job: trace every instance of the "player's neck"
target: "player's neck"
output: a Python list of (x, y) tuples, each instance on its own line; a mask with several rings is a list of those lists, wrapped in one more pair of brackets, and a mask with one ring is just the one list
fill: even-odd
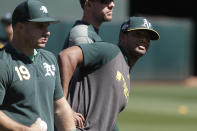
[(99, 28), (102, 23), (96, 20), (89, 16), (85, 15), (83, 15), (82, 20), (83, 21), (88, 23), (89, 24), (94, 25), (92, 26), (98, 30), (99, 30)]
[(134, 66), (138, 59), (133, 59), (129, 58), (129, 65), (131, 70), (133, 66)]

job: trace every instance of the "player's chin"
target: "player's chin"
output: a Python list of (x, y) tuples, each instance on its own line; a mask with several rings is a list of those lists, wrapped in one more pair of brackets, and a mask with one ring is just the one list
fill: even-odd
[(112, 16), (108, 16), (110, 17), (106, 17), (105, 20), (105, 21), (109, 22), (112, 21)]
[(47, 43), (40, 43), (39, 45), (38, 43), (38, 48), (45, 48), (46, 44)]
[(105, 16), (104, 20), (107, 21), (112, 21), (112, 16), (113, 15), (109, 14)]
[(138, 54), (140, 57), (146, 54), (146, 51), (138, 51)]

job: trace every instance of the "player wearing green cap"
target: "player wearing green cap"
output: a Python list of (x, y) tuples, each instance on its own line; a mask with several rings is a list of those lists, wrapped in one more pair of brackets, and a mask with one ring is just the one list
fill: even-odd
[[(59, 59), (62, 82), (64, 89), (64, 93), (68, 92), (68, 100), (73, 110), (80, 113), (85, 117), (84, 128), (78, 128), (78, 130), (91, 131), (112, 131), (114, 127), (118, 114), (125, 108), (129, 99), (130, 87), (130, 73), (132, 68), (139, 58), (145, 54), (149, 48), (150, 44), (150, 40), (159, 40), (159, 34), (153, 29), (151, 24), (146, 18), (140, 17), (130, 17), (128, 21), (124, 22), (121, 27), (120, 32), (119, 45), (112, 44), (105, 42), (96, 42), (93, 44), (80, 44), (66, 49), (59, 53)], [(79, 69), (79, 74), (75, 74), (71, 80), (71, 78), (77, 66)]]
[(16, 131), (54, 131), (54, 122), (59, 130), (66, 131), (76, 130), (71, 109), (64, 96), (60, 80), (59, 70), (56, 58), (53, 54), (43, 49), (47, 43), (50, 33), (48, 30), (48, 26), (52, 23), (58, 22), (53, 18), (49, 17), (47, 7), (41, 2), (37, 0), (28, 0), (19, 4), (15, 9), (12, 16), (12, 24), (14, 33), (13, 36), (13, 40), (0, 50), (0, 113), (0, 130), (5, 131), (9, 130)]

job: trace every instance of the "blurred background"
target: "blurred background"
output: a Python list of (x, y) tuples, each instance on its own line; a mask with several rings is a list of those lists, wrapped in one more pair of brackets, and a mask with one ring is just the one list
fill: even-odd
[[(197, 86), (197, 36), (197, 17), (195, 10), (194, 3), (190, 0), (185, 1), (171, 0), (160, 1), (156, 0), (115, 0), (115, 5), (112, 22), (103, 24), (100, 28), (100, 36), (106, 41), (114, 43), (118, 43), (118, 36), (121, 23), (126, 20), (130, 16), (142, 16), (148, 18), (159, 33), (161, 37), (159, 41), (152, 41), (152, 46), (144, 57), (141, 58), (136, 64), (132, 70), (131, 74), (132, 80), (132, 85), (130, 97), (130, 100), (126, 109), (120, 115), (118, 119), (120, 130), (125, 131), (193, 131), (197, 131), (197, 88), (192, 88)], [(42, 0), (47, 6), (50, 14), (61, 21), (59, 24), (51, 25), (49, 29), (52, 32), (48, 43), (46, 49), (52, 52), (56, 55), (61, 51), (66, 37), (75, 20), (82, 18), (82, 10), (78, 0)], [(0, 18), (7, 12), (13, 12), (15, 6), (24, 0), (0, 0)], [(0, 38), (6, 37), (1, 24), (0, 25)]]

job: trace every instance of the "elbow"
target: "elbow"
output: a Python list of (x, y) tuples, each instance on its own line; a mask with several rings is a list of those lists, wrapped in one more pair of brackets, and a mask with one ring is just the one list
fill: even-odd
[(65, 49), (58, 54), (58, 61), (60, 65), (65, 65), (63, 64), (67, 65), (69, 64), (73, 66), (71, 67), (81, 66), (81, 65), (83, 62), (83, 54), (81, 48), (77, 46), (73, 46), (71, 47), (70, 47), (66, 49)]

